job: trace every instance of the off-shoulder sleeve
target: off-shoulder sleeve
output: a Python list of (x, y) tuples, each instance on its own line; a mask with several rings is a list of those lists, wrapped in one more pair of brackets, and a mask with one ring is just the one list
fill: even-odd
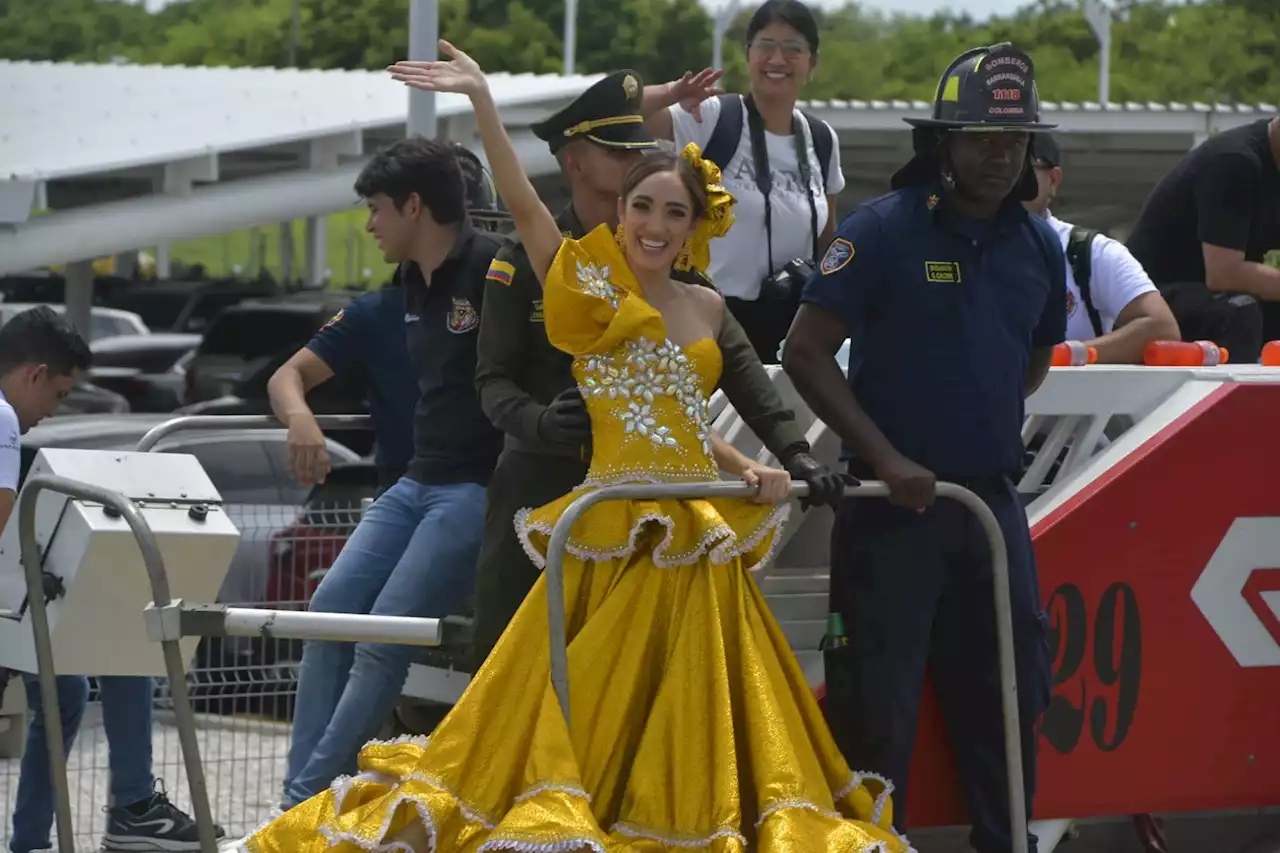
[(610, 352), (624, 339), (644, 337), (660, 341), (666, 337), (661, 315), (633, 291), (638, 288), (626, 267), (624, 258), (603, 225), (580, 240), (565, 238), (544, 280), (543, 314), (548, 339), (557, 349), (576, 356)]

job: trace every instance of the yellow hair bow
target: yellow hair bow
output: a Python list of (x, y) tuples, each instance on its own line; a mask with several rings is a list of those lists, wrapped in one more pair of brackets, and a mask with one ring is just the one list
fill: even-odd
[(681, 152), (681, 158), (690, 165), (703, 181), (707, 199), (707, 206), (702, 218), (688, 239), (686, 249), (682, 251), (675, 264), (676, 269), (706, 271), (710, 263), (710, 240), (723, 236), (728, 232), (734, 220), (732, 209), (735, 203), (734, 197), (723, 187), (721, 170), (714, 162), (704, 159), (697, 143), (688, 143)]

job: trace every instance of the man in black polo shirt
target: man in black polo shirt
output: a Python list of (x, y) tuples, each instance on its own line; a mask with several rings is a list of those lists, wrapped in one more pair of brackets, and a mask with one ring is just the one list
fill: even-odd
[(1186, 341), (1211, 340), (1229, 349), (1231, 362), (1256, 363), (1263, 341), (1280, 338), (1280, 118), (1262, 119), (1215, 135), (1186, 155), (1153, 189), (1126, 245), (1160, 290), (1173, 311)]
[[(368, 229), (377, 239), (387, 260), (400, 263), (395, 279), (404, 290), (403, 320), (409, 358), (418, 379), (419, 395), (414, 417), (414, 452), (407, 474), (375, 501), (318, 588), (311, 602), (311, 611), (438, 617), (461, 611), (471, 592), (484, 515), (485, 492), (502, 440), (480, 408), (474, 387), (477, 334), (485, 275), (502, 238), (470, 227), (459, 157), (451, 145), (415, 137), (401, 141), (375, 156), (359, 175), (354, 189), (369, 205)], [(406, 677), (414, 648), (402, 645), (307, 642), (303, 656), (282, 806), (286, 810), (325, 789), (338, 775), (354, 772), (358, 750), (378, 733), (395, 704)]]

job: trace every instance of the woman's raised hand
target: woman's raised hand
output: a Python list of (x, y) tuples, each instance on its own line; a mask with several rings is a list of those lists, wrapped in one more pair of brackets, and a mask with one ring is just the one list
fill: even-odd
[(476, 62), (468, 55), (443, 39), (438, 44), (440, 53), (450, 58), (446, 61), (400, 61), (388, 67), (392, 78), (410, 87), (426, 91), (449, 92), (471, 96), (485, 90), (487, 82), (484, 74)]

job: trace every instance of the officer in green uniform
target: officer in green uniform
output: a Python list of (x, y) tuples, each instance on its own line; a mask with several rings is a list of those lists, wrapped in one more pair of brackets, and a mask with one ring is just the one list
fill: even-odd
[[(478, 345), (477, 384), (483, 410), (505, 435), (505, 446), (489, 486), (482, 546), (477, 569), (475, 600), (474, 665), (478, 669), (539, 576), (516, 535), (513, 520), (519, 508), (540, 506), (566, 494), (584, 481), (590, 456), (590, 421), (571, 374), (571, 357), (551, 346), (542, 319), (541, 289), (517, 234), (513, 234), (495, 256), (486, 283)], [(571, 188), (572, 202), (557, 219), (565, 234), (580, 238), (603, 222), (616, 228), (622, 179), (631, 165), (658, 144), (645, 130), (640, 112), (643, 94), (641, 75), (628, 69), (605, 77), (560, 111), (532, 128), (557, 158)], [(811, 504), (836, 504), (845, 480), (816, 461), (793, 414), (784, 405), (741, 326), (726, 309), (718, 341), (725, 362), (720, 385), (744, 421), (795, 478), (811, 484)]]

